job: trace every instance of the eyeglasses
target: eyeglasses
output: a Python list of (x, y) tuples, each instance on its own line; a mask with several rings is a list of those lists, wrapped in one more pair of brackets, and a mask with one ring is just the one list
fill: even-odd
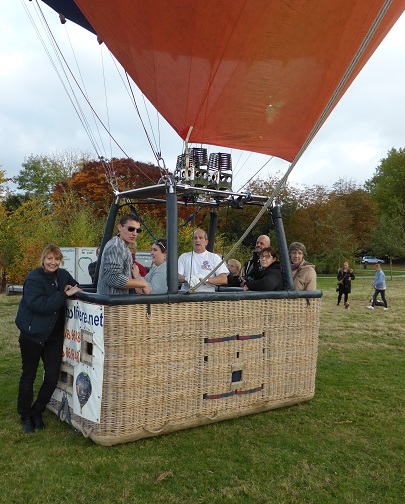
[(260, 259), (270, 259), (274, 256), (270, 255), (262, 255), (261, 254)]
[(166, 246), (160, 241), (155, 240), (157, 241), (154, 242), (154, 245), (157, 245), (163, 247), (164, 250), (166, 250)]
[(124, 226), (122, 227), (126, 227), (129, 232), (134, 232), (135, 230), (137, 234), (141, 233), (142, 231), (142, 229), (140, 228), (136, 228), (132, 226)]

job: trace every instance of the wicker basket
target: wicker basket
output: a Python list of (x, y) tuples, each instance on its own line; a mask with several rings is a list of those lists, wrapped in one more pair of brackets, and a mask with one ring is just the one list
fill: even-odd
[[(92, 423), (71, 412), (72, 423), (80, 431), (100, 445), (112, 445), (263, 411), (309, 400), (314, 396), (319, 324), (320, 299), (301, 299), (250, 299), (146, 305), (140, 304), (104, 307), (104, 375), (100, 424)], [(56, 413), (61, 403), (53, 399), (48, 407)]]

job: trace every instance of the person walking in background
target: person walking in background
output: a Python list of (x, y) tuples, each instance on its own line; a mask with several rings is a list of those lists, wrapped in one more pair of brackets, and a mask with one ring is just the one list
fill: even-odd
[(374, 309), (374, 308), (378, 294), (380, 294), (382, 300), (384, 304), (384, 311), (388, 310), (388, 307), (385, 294), (386, 286), (385, 275), (381, 268), (381, 265), (377, 263), (374, 267), (375, 267), (375, 277), (374, 281), (372, 285), (375, 289), (372, 301), (370, 306), (368, 306), (368, 309)]
[[(76, 281), (67, 270), (59, 268), (63, 261), (63, 255), (58, 245), (50, 244), (45, 248), (40, 257), (40, 266), (29, 273), (24, 281), (22, 298), (17, 313), (15, 322), (20, 332), (19, 340), (22, 362), (22, 372), (19, 384), (17, 410), (20, 416), (24, 433), (29, 434), (33, 433), (35, 429), (40, 430), (45, 428), (42, 415), (57, 385), (62, 358), (66, 300), (81, 290), (78, 286)], [(44, 374), (43, 381), (35, 401), (33, 402), (33, 389), (40, 358), (44, 366)]]
[(316, 275), (315, 266), (305, 261), (306, 249), (302, 243), (298, 242), (292, 242), (289, 248), (289, 252), (294, 286), (295, 290), (316, 290)]
[(341, 300), (342, 296), (344, 296), (344, 305), (346, 309), (349, 307), (348, 296), (351, 292), (351, 280), (355, 280), (355, 276), (353, 270), (349, 266), (349, 262), (344, 262), (343, 267), (339, 269), (337, 274), (338, 284), (338, 296), (337, 305), (339, 305)]

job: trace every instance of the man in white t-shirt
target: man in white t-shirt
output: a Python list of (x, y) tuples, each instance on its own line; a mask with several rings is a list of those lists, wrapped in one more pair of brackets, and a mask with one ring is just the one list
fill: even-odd
[[(193, 246), (193, 252), (183, 253), (178, 260), (178, 275), (179, 281), (182, 285), (180, 290), (187, 291), (193, 287), (209, 274), (222, 260), (220, 256), (206, 250), (208, 242), (207, 233), (201, 229), (197, 229), (194, 233), (192, 238)], [(224, 263), (205, 282), (196, 289), (196, 292), (214, 292), (216, 286), (227, 284), (227, 276), (229, 271)]]

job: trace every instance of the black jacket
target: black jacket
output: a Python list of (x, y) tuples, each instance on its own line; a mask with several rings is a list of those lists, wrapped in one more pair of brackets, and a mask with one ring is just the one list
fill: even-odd
[[(347, 292), (347, 294), (351, 293), (351, 280), (355, 280), (355, 275), (352, 269), (350, 269), (346, 272), (341, 268), (340, 268), (337, 273), (338, 285), (339, 290), (343, 293)], [(342, 281), (342, 283), (339, 282)]]
[(61, 328), (61, 338), (63, 335), (63, 321), (62, 323), (67, 296), (64, 291), (66, 285), (74, 286), (78, 283), (67, 270), (58, 268), (55, 273), (46, 273), (42, 267), (38, 267), (27, 275), (24, 281), (23, 294), (18, 310), (15, 322), (23, 337), (25, 337), (43, 346), (55, 328)]
[(246, 282), (247, 289), (254, 291), (274, 291), (283, 289), (283, 282), (280, 262), (276, 261), (268, 267), (260, 272), (260, 277), (259, 279)]
[(260, 258), (259, 254), (255, 251), (252, 256), (246, 264), (244, 270), (245, 274), (244, 277), (246, 281), (250, 281), (259, 279), (261, 276), (262, 271), (260, 263)]
[(227, 285), (230, 287), (240, 287), (241, 281), (241, 279), (239, 275), (237, 276), (233, 276), (230, 272), (227, 276)]
[(94, 283), (95, 274), (96, 270), (97, 261), (93, 261), (95, 262), (91, 262), (88, 266), (88, 272), (91, 278), (92, 283)]

